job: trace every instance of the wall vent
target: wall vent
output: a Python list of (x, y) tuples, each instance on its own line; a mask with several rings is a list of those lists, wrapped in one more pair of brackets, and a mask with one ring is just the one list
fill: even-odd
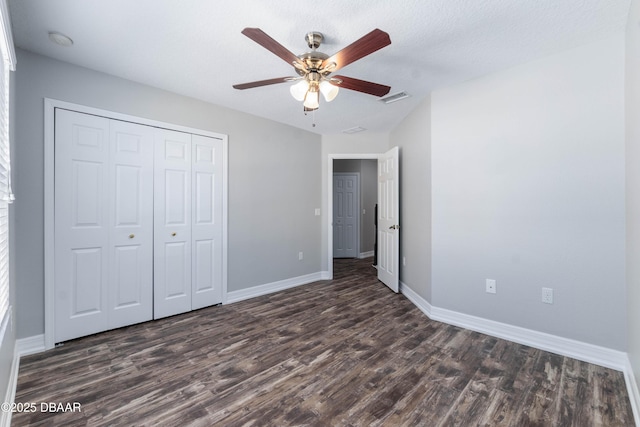
[(385, 97), (380, 99), (380, 101), (386, 104), (388, 104), (404, 99), (408, 98), (410, 95), (403, 91)]

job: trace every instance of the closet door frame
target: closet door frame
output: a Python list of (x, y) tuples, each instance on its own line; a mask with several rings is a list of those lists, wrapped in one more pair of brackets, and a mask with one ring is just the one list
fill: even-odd
[(222, 303), (227, 304), (227, 293), (228, 213), (228, 136), (217, 133), (134, 116), (49, 98), (44, 98), (44, 105), (44, 240), (44, 260), (45, 316), (44, 349), (52, 349), (55, 344), (54, 332), (55, 322), (54, 302), (55, 294), (55, 244), (54, 187), (55, 165), (54, 149), (55, 143), (55, 109), (59, 108), (92, 115), (154, 127), (210, 137), (222, 141), (222, 199)]

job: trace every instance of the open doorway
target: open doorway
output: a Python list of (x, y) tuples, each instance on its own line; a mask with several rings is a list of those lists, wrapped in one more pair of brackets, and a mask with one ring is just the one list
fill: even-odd
[(333, 167), (333, 258), (368, 258), (374, 256), (376, 235), (375, 228), (375, 207), (377, 203), (377, 159), (335, 159)]
[(360, 204), (358, 215), (359, 222), (356, 239), (358, 248), (355, 254), (355, 259), (373, 257), (374, 253), (375, 231), (374, 225), (375, 217), (375, 206), (377, 202), (377, 164), (380, 154), (373, 153), (365, 154), (329, 154), (328, 169), (328, 198), (327, 202), (328, 208), (328, 252), (327, 257), (328, 261), (329, 277), (333, 277), (333, 261), (336, 256), (340, 257), (339, 253), (334, 256), (334, 174), (355, 173), (359, 175)]
[(377, 261), (378, 279), (395, 292), (399, 292), (399, 234), (400, 230), (399, 219), (399, 147), (393, 147), (389, 151), (379, 154), (329, 154), (327, 165), (327, 177), (328, 181), (327, 190), (327, 205), (328, 209), (327, 222), (327, 258), (328, 270), (327, 279), (333, 279), (334, 241), (333, 230), (334, 226), (333, 209), (333, 186), (334, 162), (341, 159), (358, 160), (372, 159), (376, 161), (376, 180), (378, 209), (376, 215), (372, 215), (376, 218)]

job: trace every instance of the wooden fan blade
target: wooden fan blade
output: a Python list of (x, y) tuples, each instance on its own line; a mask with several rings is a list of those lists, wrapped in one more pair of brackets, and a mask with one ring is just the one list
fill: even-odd
[(280, 78), (276, 78), (265, 80), (257, 81), (246, 83), (233, 85), (234, 88), (242, 90), (246, 89), (275, 84), (287, 82), (291, 80), (291, 77), (282, 77)]
[[(341, 88), (343, 88), (361, 92), (376, 96), (381, 97), (389, 93), (391, 87), (384, 85), (362, 80), (344, 76), (332, 76), (330, 83)], [(338, 79), (342, 82), (339, 83), (332, 79)]]
[[(379, 29), (374, 30), (330, 57), (323, 61), (321, 68), (326, 68), (333, 72), (374, 52), (382, 48), (391, 44), (391, 42), (389, 34)], [(335, 63), (335, 67), (330, 66)]]
[(291, 65), (294, 63), (301, 63), (300, 59), (297, 56), (287, 49), (274, 39), (258, 28), (245, 28), (241, 33), (262, 46), (282, 59)]

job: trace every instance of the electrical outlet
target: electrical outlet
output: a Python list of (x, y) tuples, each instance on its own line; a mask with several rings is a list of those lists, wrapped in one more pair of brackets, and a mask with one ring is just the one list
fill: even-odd
[(298, 255), (298, 259), (301, 260), (303, 260), (303, 253), (301, 250)]
[(320, 216), (321, 214), (321, 209), (319, 208), (315, 208), (315, 216)]
[(553, 304), (553, 289), (551, 288), (542, 288), (542, 302), (548, 304)]
[(402, 260), (403, 266), (406, 266), (406, 257), (403, 257)]
[(486, 292), (489, 293), (496, 294), (497, 289), (496, 286), (496, 280), (492, 279), (486, 279)]

